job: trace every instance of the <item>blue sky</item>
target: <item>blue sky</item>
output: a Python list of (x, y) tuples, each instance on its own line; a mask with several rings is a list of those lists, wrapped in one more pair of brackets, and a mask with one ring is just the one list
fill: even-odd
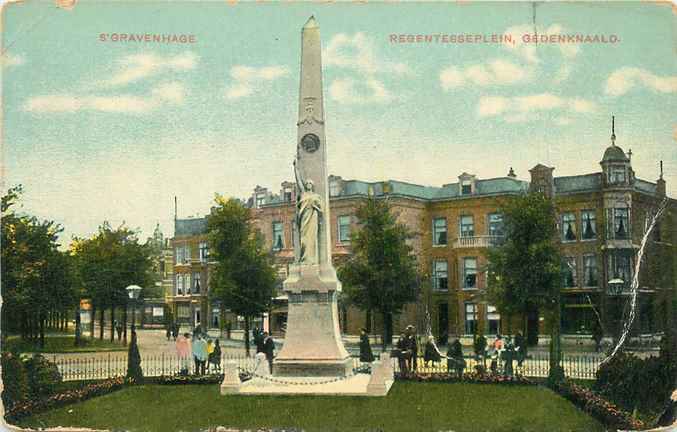
[[(257, 184), (278, 190), (281, 182), (290, 178), (295, 148), (301, 25), (314, 13), (320, 25), (323, 48), (325, 107), (330, 173), (366, 180), (395, 179), (434, 186), (452, 182), (465, 170), (482, 178), (504, 176), (512, 165), (520, 179), (528, 179), (528, 170), (538, 162), (557, 167), (554, 175), (571, 175), (599, 171), (599, 161), (609, 142), (611, 114), (616, 116), (617, 145), (633, 151), (633, 167), (639, 177), (654, 182), (658, 176), (658, 160), (664, 160), (669, 195), (677, 195), (676, 59), (674, 54), (675, 16), (669, 5), (633, 2), (600, 4), (538, 3), (535, 12), (531, 3), (326, 3), (144, 3), (89, 2), (80, 2), (71, 10), (55, 9), (52, 2), (32, 2), (10, 5), (3, 10), (3, 147), (4, 189), (20, 182), (25, 187), (25, 209), (42, 217), (54, 219), (66, 226), (64, 244), (73, 235), (91, 235), (104, 220), (140, 228), (145, 238), (159, 221), (166, 235), (172, 235), (173, 197), (178, 196), (180, 217), (206, 214), (216, 193), (246, 198)], [(391, 44), (390, 34), (507, 34), (515, 36), (516, 44)], [(615, 35), (621, 40), (614, 44), (522, 44), (521, 35), (534, 32), (541, 34)], [(187, 34), (196, 37), (194, 44), (172, 44), (100, 41), (101, 33)]]

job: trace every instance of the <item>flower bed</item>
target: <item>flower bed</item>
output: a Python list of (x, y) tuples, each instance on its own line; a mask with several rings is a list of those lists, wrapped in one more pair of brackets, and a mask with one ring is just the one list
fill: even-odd
[(508, 384), (531, 385), (537, 384), (526, 377), (520, 375), (508, 376), (504, 375), (487, 373), (470, 372), (463, 374), (461, 379), (453, 374), (443, 373), (421, 374), (411, 373), (407, 374), (397, 373), (395, 375), (396, 380), (427, 382), (457, 382), (470, 383), (493, 384)]
[(5, 416), (8, 421), (13, 421), (45, 410), (59, 407), (76, 402), (83, 401), (95, 397), (111, 393), (124, 387), (127, 382), (124, 377), (117, 377), (96, 383), (88, 384), (80, 388), (57, 393), (46, 398), (29, 400), (18, 403), (6, 412)]
[(554, 390), (580, 408), (607, 426), (614, 429), (635, 430), (647, 429), (647, 426), (643, 422), (632, 417), (632, 415), (587, 388), (580, 386), (568, 381), (565, 381), (554, 386)]

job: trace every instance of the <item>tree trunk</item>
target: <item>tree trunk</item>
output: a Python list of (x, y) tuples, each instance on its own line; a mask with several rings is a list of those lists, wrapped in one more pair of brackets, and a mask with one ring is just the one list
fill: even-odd
[(560, 381), (564, 378), (563, 370), (561, 368), (561, 342), (560, 338), (561, 322), (560, 297), (558, 292), (554, 300), (555, 304), (551, 313), (550, 333), (551, 337), (549, 355), (550, 359), (549, 364), (549, 381), (552, 383), (556, 383)]
[(111, 307), (111, 332), (110, 339), (111, 343), (113, 343), (115, 339), (115, 307), (114, 303)]
[(127, 346), (127, 307), (126, 304), (123, 308), (123, 345)]
[(387, 312), (382, 312), (383, 318), (383, 333), (382, 331), (383, 336), (382, 347), (384, 352), (386, 351), (387, 347), (392, 341), (392, 324), (391, 315)]
[(250, 345), (249, 334), (250, 318), (249, 316), (245, 316), (244, 325), (244, 336), (243, 334), (246, 354), (247, 357), (250, 357)]
[(104, 328), (105, 324), (104, 319), (105, 309), (103, 306), (100, 310), (99, 329), (99, 338), (102, 342), (103, 341), (104, 333)]
[(75, 347), (80, 346), (81, 333), (80, 324), (80, 314), (78, 308), (76, 308), (75, 311)]
[(45, 343), (45, 326), (47, 318), (44, 312), (43, 312), (39, 314), (39, 328), (40, 344), (40, 348), (44, 349)]
[(366, 329), (368, 334), (372, 333), (373, 329), (372, 328), (372, 311), (369, 307), (366, 311), (366, 315), (365, 320), (366, 318), (365, 329)]
[(92, 304), (90, 312), (90, 338), (94, 339), (95, 337), (95, 325), (96, 315), (96, 305)]

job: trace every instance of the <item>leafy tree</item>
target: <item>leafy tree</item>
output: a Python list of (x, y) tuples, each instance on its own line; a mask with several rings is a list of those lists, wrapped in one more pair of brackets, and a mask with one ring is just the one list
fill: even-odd
[(269, 310), (277, 279), (270, 252), (265, 250), (263, 237), (254, 227), (251, 212), (239, 200), (231, 198), (227, 200), (217, 194), (215, 201), (216, 205), (207, 219), (209, 238), (211, 247), (210, 255), (216, 263), (210, 281), (210, 299), (221, 303), (222, 307), (228, 307), (233, 313), (245, 317), (245, 351), (249, 357), (250, 352), (249, 329), (251, 319)]
[[(111, 308), (111, 327), (115, 318), (115, 308), (124, 307), (125, 312), (128, 299), (126, 287), (133, 284), (143, 287), (149, 287), (153, 285), (151, 253), (151, 249), (148, 245), (140, 244), (136, 232), (122, 225), (114, 230), (109, 223), (105, 222), (99, 228), (97, 234), (87, 239), (75, 238), (70, 246), (74, 256), (80, 279), (93, 304), (93, 319), (95, 310), (100, 310), (100, 331), (99, 338), (103, 340), (104, 314), (104, 308)], [(123, 318), (126, 332), (126, 313)], [(111, 328), (111, 339), (115, 330)], [(141, 296), (147, 295), (143, 290)]]
[(387, 200), (379, 200), (371, 197), (357, 209), (356, 214), (360, 222), (360, 229), (351, 234), (351, 241), (353, 256), (338, 268), (338, 275), (343, 284), (344, 291), (350, 302), (367, 311), (376, 311), (383, 316), (383, 349), (392, 340), (392, 315), (400, 312), (404, 305), (417, 299), (418, 275), (416, 261), (411, 247), (407, 242), (413, 235), (404, 224), (397, 223), (397, 218)]
[(4, 329), (20, 331), (22, 337), (40, 341), (40, 346), (44, 347), (45, 326), (53, 324), (53, 317), (57, 315), (65, 316), (66, 311), (74, 306), (76, 296), (68, 256), (59, 250), (58, 235), (64, 229), (53, 221), (41, 220), (24, 212), (16, 212), (23, 190), (21, 186), (12, 187), (2, 198), (1, 203), (2, 216), (1, 225), (2, 246), (1, 253), (1, 264), (3, 297), (2, 322)]
[(560, 355), (560, 308), (561, 258), (557, 246), (557, 231), (554, 204), (541, 193), (529, 193), (515, 198), (504, 205), (505, 241), (501, 246), (487, 250), (489, 272), (488, 297), (504, 315), (521, 314), (524, 318), (525, 326), (527, 313), (534, 307), (546, 311), (551, 331), (550, 366), (551, 377), (556, 380), (561, 376)]

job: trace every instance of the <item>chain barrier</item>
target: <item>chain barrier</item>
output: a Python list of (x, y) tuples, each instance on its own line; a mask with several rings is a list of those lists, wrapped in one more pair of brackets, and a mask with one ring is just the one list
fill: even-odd
[[(353, 369), (353, 373), (347, 375), (334, 378), (325, 381), (315, 382), (292, 381), (288, 381), (271, 377), (271, 376), (260, 375), (238, 366), (237, 370), (250, 376), (262, 379), (274, 383), (286, 385), (322, 385), (341, 381), (353, 377), (362, 371), (369, 371), (371, 367), (367, 366), (360, 367)], [(254, 370), (258, 369), (260, 362), (258, 358), (254, 366)]]

